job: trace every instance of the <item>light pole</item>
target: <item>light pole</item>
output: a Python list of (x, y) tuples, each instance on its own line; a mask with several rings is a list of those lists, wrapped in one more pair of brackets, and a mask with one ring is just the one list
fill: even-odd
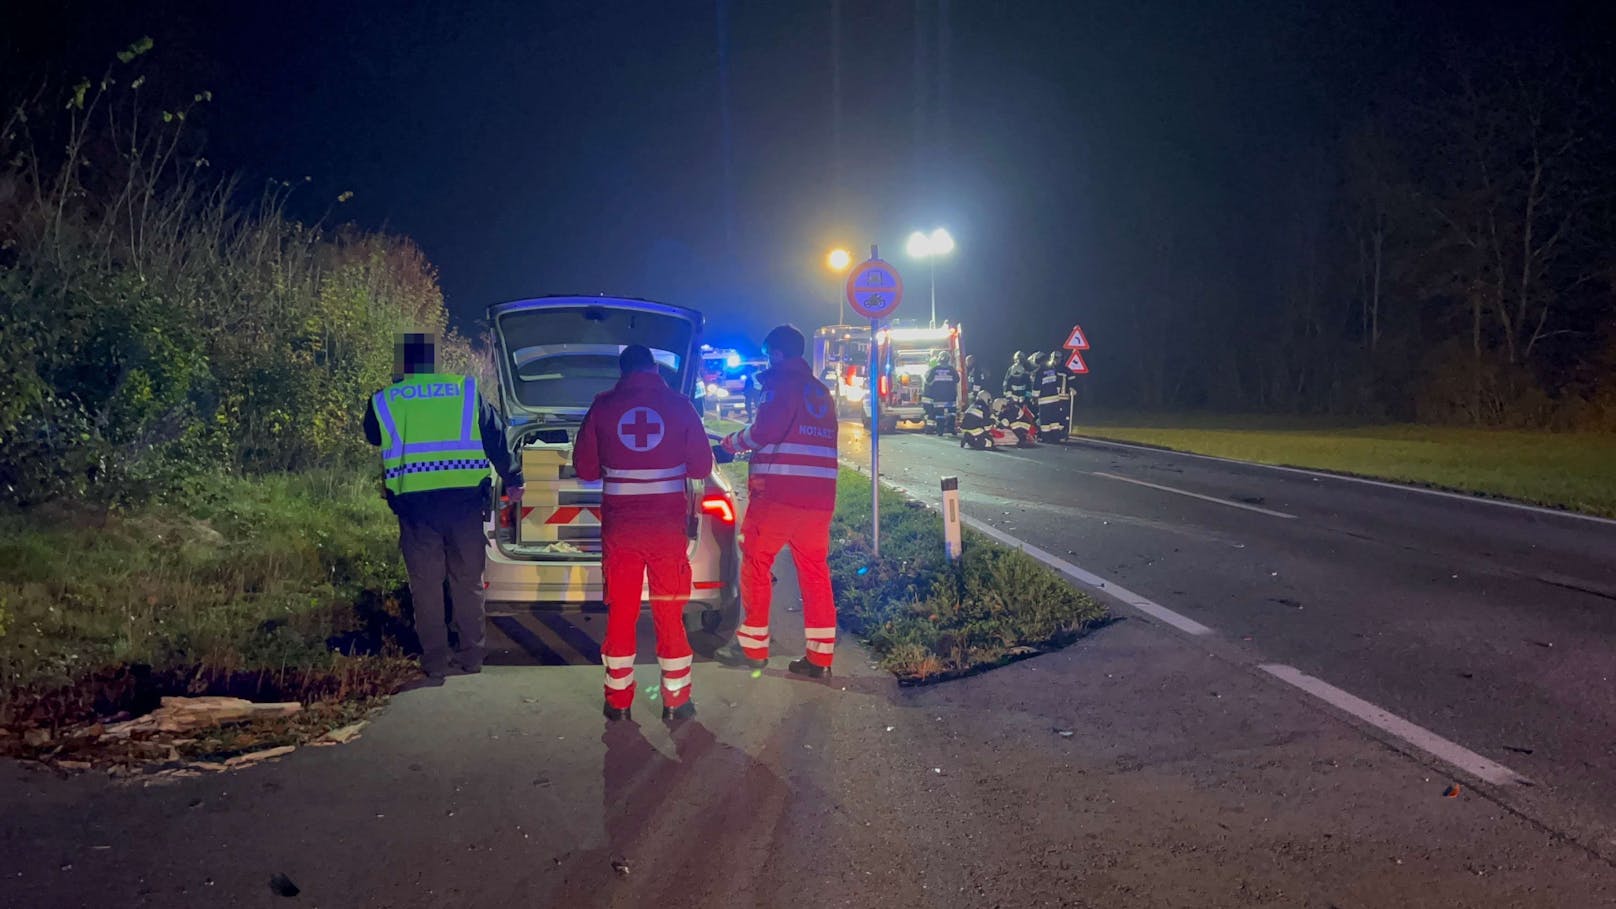
[[(846, 249), (837, 248), (830, 251), (826, 260), (827, 267), (835, 274), (839, 275), (847, 270), (851, 263), (851, 255)], [(839, 283), (836, 288), (836, 295), (838, 311), (837, 325), (845, 324), (845, 296)]]
[(936, 328), (935, 264), (937, 258), (951, 253), (955, 247), (954, 240), (944, 228), (938, 227), (929, 234), (918, 231), (912, 233), (906, 242), (906, 251), (911, 258), (927, 260), (930, 282), (931, 309), (929, 327)]

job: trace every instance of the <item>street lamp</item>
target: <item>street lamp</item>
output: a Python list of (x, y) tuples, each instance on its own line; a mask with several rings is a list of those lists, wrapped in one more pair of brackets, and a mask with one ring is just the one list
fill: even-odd
[(930, 278), (931, 306), (930, 327), (936, 328), (935, 266), (937, 258), (951, 253), (955, 247), (955, 242), (951, 236), (944, 228), (938, 227), (929, 234), (918, 231), (912, 233), (906, 243), (906, 251), (911, 258), (926, 260), (929, 267)]
[[(834, 273), (839, 274), (846, 271), (851, 263), (851, 255), (846, 249), (836, 248), (829, 252), (826, 261), (827, 267)], [(838, 304), (838, 324), (845, 324), (844, 303), (845, 296), (839, 284), (836, 293)]]

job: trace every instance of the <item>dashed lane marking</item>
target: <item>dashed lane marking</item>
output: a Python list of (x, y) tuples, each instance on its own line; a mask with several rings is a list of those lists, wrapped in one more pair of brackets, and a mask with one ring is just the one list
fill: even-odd
[(1284, 519), (1295, 519), (1295, 515), (1216, 497), (1201, 494), (1100, 471), (1094, 471), (1092, 475), (1188, 497)]

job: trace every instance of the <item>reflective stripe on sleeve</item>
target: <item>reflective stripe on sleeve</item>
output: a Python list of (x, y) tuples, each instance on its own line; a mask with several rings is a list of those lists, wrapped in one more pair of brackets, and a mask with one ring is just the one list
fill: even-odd
[(812, 467), (800, 465), (767, 463), (762, 465), (754, 463), (751, 469), (753, 474), (805, 477), (814, 478), (836, 479), (838, 475), (837, 469), (833, 467)]
[(804, 444), (798, 443), (780, 443), (769, 448), (772, 453), (821, 457), (835, 459), (839, 456), (836, 447)]

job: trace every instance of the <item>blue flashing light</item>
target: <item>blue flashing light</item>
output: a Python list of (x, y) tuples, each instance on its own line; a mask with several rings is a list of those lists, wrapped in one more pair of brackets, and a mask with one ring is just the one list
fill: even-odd
[(868, 566), (863, 566), (858, 569), (856, 573), (861, 576), (866, 574), (870, 571)]

